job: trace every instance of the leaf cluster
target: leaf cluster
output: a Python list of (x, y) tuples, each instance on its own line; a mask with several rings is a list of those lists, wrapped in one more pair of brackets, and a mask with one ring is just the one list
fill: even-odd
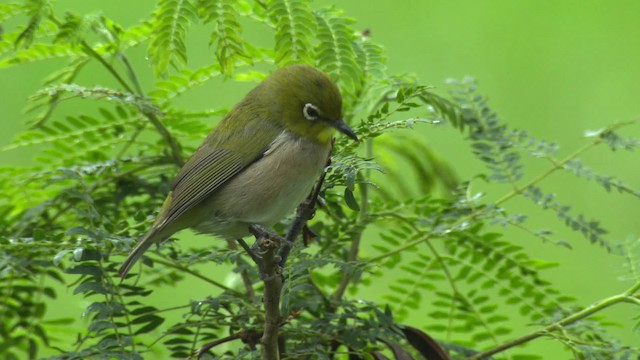
[[(607, 324), (592, 317), (601, 310), (622, 303), (640, 305), (640, 257), (637, 237), (625, 242), (613, 240), (599, 220), (565, 203), (544, 182), (553, 172), (567, 172), (574, 181), (589, 180), (609, 193), (613, 190), (637, 200), (640, 192), (618, 177), (592, 170), (581, 157), (596, 146), (611, 151), (634, 151), (640, 140), (623, 134), (624, 127), (635, 123), (618, 124), (587, 134), (585, 146), (563, 157), (560, 145), (510, 127), (494, 112), (471, 78), (449, 83), (450, 94), (438, 94), (412, 76), (388, 74), (384, 50), (336, 7), (316, 8), (311, 0), (158, 0), (151, 16), (128, 28), (100, 14), (59, 14), (53, 0), (28, 0), (0, 5), (0, 19), (21, 22), (0, 37), (0, 71), (23, 71), (25, 64), (58, 58), (61, 64), (29, 100), (31, 126), (0, 152), (33, 150), (38, 155), (27, 166), (5, 166), (0, 173), (0, 328), (0, 358), (90, 359), (95, 358), (140, 359), (156, 356), (250, 359), (261, 353), (260, 338), (265, 321), (259, 294), (264, 290), (257, 271), (240, 250), (222, 241), (194, 249), (173, 240), (148, 252), (137, 270), (120, 283), (115, 270), (138, 238), (147, 231), (180, 165), (230, 104), (214, 103), (213, 108), (187, 109), (177, 99), (193, 97), (196, 89), (222, 79), (257, 82), (275, 68), (293, 63), (313, 64), (334, 78), (343, 91), (345, 116), (362, 141), (361, 145), (338, 137), (308, 237), (309, 244), (297, 243), (283, 272), (284, 284), (281, 300), (283, 353), (289, 358), (456, 358), (481, 359), (508, 351), (508, 358), (537, 359), (539, 354), (512, 354), (510, 349), (539, 338), (555, 339), (580, 359), (610, 359), (638, 357), (639, 350), (606, 335)], [(553, 284), (545, 270), (557, 265), (532, 257), (516, 241), (524, 236), (567, 247), (577, 239), (561, 240), (556, 234), (566, 227), (578, 237), (620, 255), (623, 279), (631, 284), (628, 290), (588, 307)], [(469, 144), (469, 152), (485, 170), (463, 181), (416, 130), (436, 126), (445, 127)], [(560, 221), (543, 229), (533, 227), (530, 213), (511, 211), (508, 206), (515, 198), (525, 199), (539, 209), (555, 214)], [(205, 66), (189, 66), (194, 54), (188, 37), (200, 22), (207, 33), (210, 60)], [(207, 285), (208, 294), (196, 299), (177, 296), (161, 306), (153, 298), (159, 288)], [(68, 288), (72, 299), (85, 304), (82, 313), (60, 315), (50, 308)], [(257, 26), (270, 38), (250, 41), (243, 34), (246, 27)], [(152, 75), (135, 58), (139, 47), (148, 53)], [(61, 115), (68, 105), (80, 103), (87, 107), (74, 115)], [(541, 161), (549, 168), (540, 174), (531, 169), (531, 162)], [(107, 77), (111, 86), (100, 86), (90, 80), (96, 75)], [(286, 218), (274, 229), (283, 234), (292, 222)], [(390, 163), (405, 162), (412, 172), (392, 167)], [(238, 282), (230, 284), (220, 280), (223, 272)], [(530, 324), (532, 331), (520, 336), (522, 324)], [(201, 269), (215, 262), (215, 275)], [(153, 84), (139, 80), (153, 75)]]

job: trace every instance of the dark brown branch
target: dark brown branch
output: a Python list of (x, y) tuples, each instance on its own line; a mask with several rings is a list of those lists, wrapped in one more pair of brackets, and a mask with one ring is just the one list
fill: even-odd
[[(282, 269), (286, 262), (295, 240), (314, 213), (315, 206), (327, 172), (324, 171), (311, 194), (307, 198), (298, 208), (295, 218), (284, 239), (277, 235), (257, 225), (250, 226), (250, 230), (256, 237), (256, 243), (261, 255), (259, 258), (240, 238), (239, 243), (249, 254), (259, 267), (261, 277), (265, 287), (263, 299), (265, 310), (265, 324), (261, 342), (263, 346), (263, 360), (279, 360), (281, 348), (278, 344), (284, 340), (279, 337), (279, 328), (282, 323), (282, 316), (280, 312), (280, 298), (283, 285)], [(327, 166), (330, 165), (330, 153), (327, 159)]]
[(218, 340), (212, 342), (204, 345), (201, 347), (193, 354), (188, 358), (191, 359), (195, 355), (198, 360), (206, 353), (211, 349), (217, 346), (233, 340), (241, 339), (244, 343), (248, 344), (253, 351), (255, 349), (255, 345), (261, 335), (254, 330), (245, 330)]
[(279, 360), (278, 334), (281, 321), (280, 306), (280, 297), (283, 284), (281, 269), (276, 260), (276, 253), (280, 245), (278, 239), (266, 238), (258, 239), (260, 248), (262, 255), (262, 267), (261, 271), (265, 288), (264, 293), (263, 300), (265, 312), (265, 321), (264, 332), (261, 341), (263, 348), (263, 360)]
[[(247, 329), (204, 345), (198, 349), (198, 351), (191, 356), (196, 355), (199, 360), (206, 352), (219, 345), (235, 340), (240, 339), (244, 343), (248, 345), (252, 351), (256, 349), (256, 346), (264, 334), (251, 329)], [(300, 316), (301, 311), (295, 311), (290, 314), (288, 318), (281, 322), (279, 325), (281, 327), (289, 323)], [(282, 351), (284, 348), (281, 337), (279, 337), (279, 346)]]

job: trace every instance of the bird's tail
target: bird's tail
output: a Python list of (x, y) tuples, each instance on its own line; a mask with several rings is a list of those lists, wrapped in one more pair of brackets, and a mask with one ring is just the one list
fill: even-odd
[(118, 272), (118, 274), (121, 278), (125, 278), (128, 273), (135, 264), (152, 245), (157, 242), (161, 242), (167, 239), (165, 237), (161, 237), (159, 228), (156, 228), (149, 231), (145, 236), (140, 239), (135, 247), (121, 266)]

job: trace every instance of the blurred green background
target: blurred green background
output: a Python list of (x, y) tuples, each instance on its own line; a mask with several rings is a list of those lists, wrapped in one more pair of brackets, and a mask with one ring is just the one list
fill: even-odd
[[(569, 153), (585, 143), (584, 132), (601, 128), (611, 123), (636, 119), (640, 114), (640, 1), (622, 1), (547, 0), (527, 1), (501, 0), (484, 1), (472, 0), (440, 1), (411, 0), (395, 1), (354, 0), (350, 1), (316, 1), (313, 6), (336, 5), (358, 21), (356, 28), (370, 30), (372, 38), (386, 47), (390, 73), (415, 73), (423, 83), (434, 86), (444, 94), (444, 79), (471, 76), (478, 80), (481, 93), (486, 96), (503, 121), (513, 128), (528, 129), (535, 137), (558, 141), (561, 146), (560, 156)], [(597, 300), (623, 291), (627, 285), (617, 279), (623, 272), (616, 266), (622, 259), (590, 244), (577, 234), (567, 230), (557, 235), (572, 244), (574, 249), (570, 250), (546, 244), (520, 233), (513, 233), (515, 242), (528, 248), (533, 257), (563, 264), (547, 273), (547, 277), (566, 293), (578, 297), (578, 303), (585, 306)], [(610, 231), (609, 240), (623, 240), (640, 234), (640, 202), (617, 194), (607, 194), (597, 185), (557, 173), (542, 185), (546, 191), (561, 194), (558, 200), (602, 221), (602, 225)], [(62, 63), (54, 60), (0, 71), (1, 147), (9, 143), (18, 132), (25, 128), (23, 110), (27, 98), (41, 86), (41, 79)], [(441, 156), (449, 160), (461, 179), (482, 171), (458, 133), (444, 127), (422, 127), (421, 131), (428, 142)], [(73, 9), (78, 12), (101, 12), (126, 26), (150, 12), (154, 4), (151, 0), (119, 0), (101, 1), (61, 0), (56, 2), (57, 9)], [(640, 169), (638, 155), (633, 153), (612, 153), (602, 148), (587, 154), (583, 160), (597, 172), (615, 175), (636, 189), (640, 188)], [(203, 90), (199, 97), (190, 97), (194, 107), (203, 108), (214, 99), (215, 106), (234, 104), (252, 84), (227, 84), (224, 93), (209, 91), (220, 87), (219, 83)], [(640, 338), (631, 331), (633, 313), (629, 306), (605, 311), (607, 319), (623, 325), (612, 332), (630, 344), (638, 344)], [(0, 152), (0, 165), (27, 164), (32, 161), (33, 151)], [(570, 354), (560, 351), (561, 346), (550, 341), (543, 341), (531, 348), (550, 359), (568, 358)], [(530, 221), (533, 227), (559, 228), (555, 215), (539, 212), (540, 216)], [(151, 71), (141, 51), (132, 55), (138, 68), (144, 68), (143, 84), (152, 84)], [(202, 52), (193, 52), (190, 62), (193, 66), (208, 63), (210, 52), (204, 48)], [(112, 85), (101, 75), (79, 79), (86, 84)], [(190, 46), (207, 44), (207, 34), (189, 34)], [(516, 211), (520, 206), (531, 207), (526, 201), (507, 203), (507, 208)], [(417, 327), (430, 322), (426, 316), (411, 318)], [(84, 304), (68, 304), (79, 317)], [(60, 114), (73, 112), (78, 104), (62, 108)], [(490, 202), (503, 193), (497, 192), (487, 198)], [(629, 134), (639, 134), (636, 126), (627, 130)], [(248, 28), (246, 36), (261, 36)], [(538, 174), (527, 173), (528, 179)], [(166, 297), (175, 290), (167, 289)], [(524, 332), (527, 324), (521, 324)]]

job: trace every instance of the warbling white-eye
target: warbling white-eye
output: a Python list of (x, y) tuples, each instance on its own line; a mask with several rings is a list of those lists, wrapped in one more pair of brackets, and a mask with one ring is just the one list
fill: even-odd
[(334, 128), (357, 141), (357, 137), (342, 119), (342, 101), (340, 91), (327, 75), (310, 66), (294, 65), (277, 70), (245, 96), (212, 131), (179, 172), (152, 228), (139, 241), (119, 270), (120, 276), (125, 277), (135, 263), (152, 244), (165, 241), (181, 229), (191, 228), (199, 232), (213, 234), (227, 240), (236, 240), (248, 235), (250, 225), (271, 226), (290, 213), (308, 194), (324, 168), (331, 146)]

